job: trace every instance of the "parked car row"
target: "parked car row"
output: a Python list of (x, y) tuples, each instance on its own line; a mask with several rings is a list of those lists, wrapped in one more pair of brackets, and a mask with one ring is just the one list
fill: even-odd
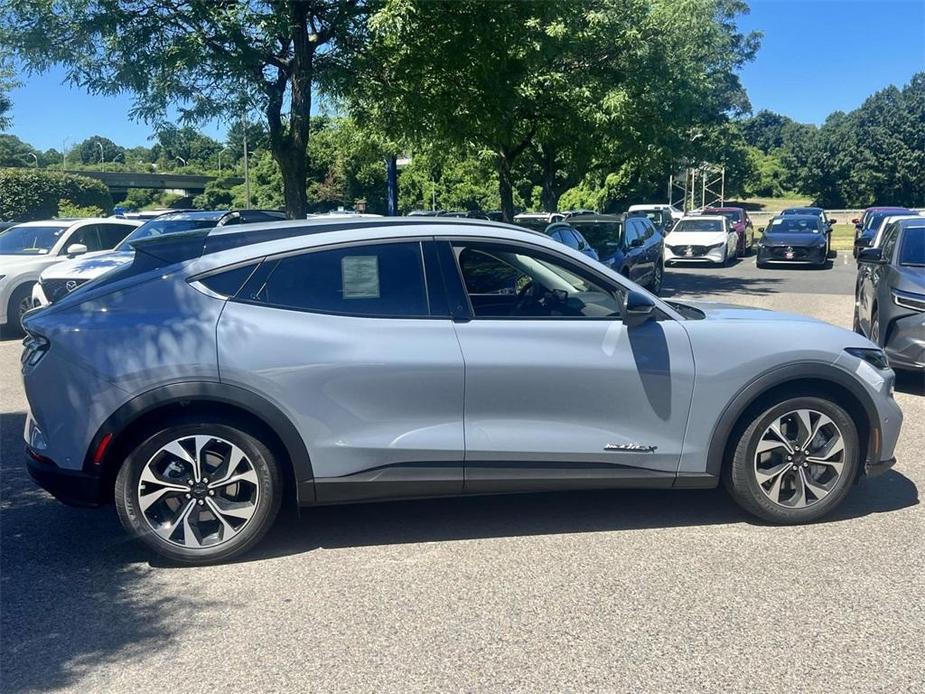
[(233, 210), (213, 211), (187, 210), (162, 213), (145, 221), (145, 215), (136, 218), (120, 215), (105, 218), (55, 219), (17, 224), (0, 233), (0, 327), (18, 329), (22, 315), (31, 308), (56, 301), (85, 283), (113, 269), (131, 262), (134, 254), (131, 244), (139, 240), (193, 230), (248, 223), (285, 220), (285, 213), (271, 210)]

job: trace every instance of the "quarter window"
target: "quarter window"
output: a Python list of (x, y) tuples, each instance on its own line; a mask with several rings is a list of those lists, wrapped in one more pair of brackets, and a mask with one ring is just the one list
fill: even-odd
[(276, 261), (267, 278), (246, 297), (250, 300), (278, 307), (348, 315), (386, 317), (421, 317), (429, 315), (420, 244), (415, 242), (398, 243), (362, 245), (301, 254)]

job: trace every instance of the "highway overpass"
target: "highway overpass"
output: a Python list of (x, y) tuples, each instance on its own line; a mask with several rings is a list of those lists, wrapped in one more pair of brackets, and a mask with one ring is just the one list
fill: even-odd
[[(168, 190), (191, 196), (202, 192), (208, 182), (215, 180), (216, 176), (178, 174), (170, 173), (114, 172), (79, 170), (70, 170), (68, 173), (94, 178), (103, 182), (112, 194), (123, 195), (131, 188), (138, 188)], [(238, 177), (233, 177), (228, 179), (231, 185), (237, 185), (243, 183), (245, 179)]]

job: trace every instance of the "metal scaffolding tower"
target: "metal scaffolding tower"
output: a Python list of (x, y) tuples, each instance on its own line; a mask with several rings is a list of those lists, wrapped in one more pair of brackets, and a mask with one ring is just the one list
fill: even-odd
[(669, 177), (668, 192), (668, 202), (685, 212), (709, 206), (718, 207), (724, 205), (725, 183), (725, 167), (708, 163), (703, 163), (697, 166), (688, 167)]

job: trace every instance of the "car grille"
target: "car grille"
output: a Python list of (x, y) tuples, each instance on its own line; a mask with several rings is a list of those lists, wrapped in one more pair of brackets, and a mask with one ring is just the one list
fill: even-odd
[(88, 281), (87, 279), (49, 279), (40, 281), (40, 283), (47, 299), (53, 303), (59, 300), (78, 287)]
[(687, 257), (702, 256), (707, 254), (709, 250), (709, 247), (701, 245), (693, 245), (689, 246), (683, 245), (678, 245), (674, 246), (668, 246), (674, 255), (678, 256)]
[(811, 253), (811, 249), (803, 247), (774, 247), (770, 249), (772, 256), (776, 258), (797, 260), (807, 258)]

